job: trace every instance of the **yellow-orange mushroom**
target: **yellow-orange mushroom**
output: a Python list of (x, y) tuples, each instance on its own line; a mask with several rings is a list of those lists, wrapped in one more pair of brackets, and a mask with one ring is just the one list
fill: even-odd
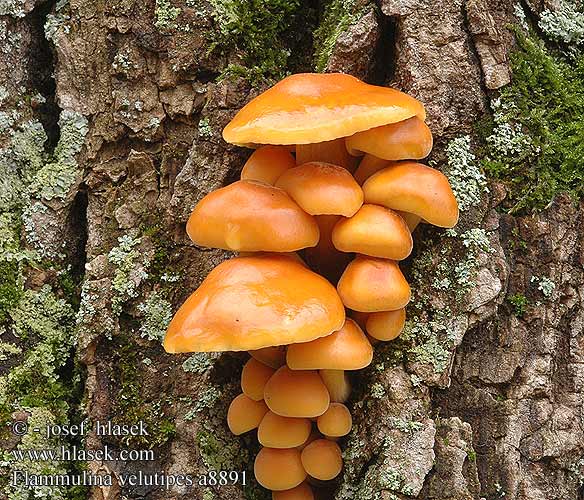
[(254, 465), (254, 474), (259, 484), (268, 489), (275, 491), (279, 491), (288, 490), (294, 488), (303, 482), (307, 476), (302, 464), (300, 452), (295, 448), (282, 449), (266, 448), (262, 448), (256, 457)]
[(255, 401), (243, 394), (239, 394), (230, 404), (227, 415), (227, 420), (228, 426), (232, 433), (236, 435), (240, 435), (258, 427), (264, 416), (269, 411), (264, 401)]
[(265, 385), (269, 379), (274, 374), (275, 370), (252, 357), (243, 367), (241, 378), (241, 386), (243, 393), (252, 399), (258, 401), (263, 399), (264, 389)]
[(340, 473), (343, 464), (341, 450), (337, 443), (333, 441), (325, 439), (320, 439), (314, 441), (304, 448), (301, 454), (301, 460), (305, 471), (312, 477), (325, 481), (333, 479)]

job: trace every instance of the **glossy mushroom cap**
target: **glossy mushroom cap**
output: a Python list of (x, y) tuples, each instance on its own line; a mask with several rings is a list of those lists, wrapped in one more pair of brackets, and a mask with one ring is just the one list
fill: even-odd
[(301, 455), (302, 464), (306, 472), (311, 476), (317, 479), (325, 481), (335, 478), (341, 471), (343, 464), (341, 450), (337, 443), (333, 441), (325, 439), (320, 439), (314, 441), (304, 448)]
[(362, 158), (356, 170), (353, 175), (358, 184), (362, 186), (367, 179), (377, 172), (392, 165), (394, 162), (389, 161), (378, 158), (372, 155), (366, 154)]
[(337, 289), (342, 300), (346, 307), (356, 311), (367, 312), (385, 311), (403, 308), (410, 301), (410, 288), (396, 262), (389, 260), (362, 256), (358, 256), (349, 264), (338, 283)]
[(262, 420), (268, 409), (264, 401), (255, 401), (243, 394), (239, 394), (230, 404), (227, 415), (227, 420), (228, 426), (233, 434), (238, 435), (245, 433), (258, 427)]
[(259, 144), (304, 144), (322, 142), (352, 135), (357, 132), (390, 123), (398, 122), (416, 115), (425, 120), (425, 112), (422, 104), (412, 97), (393, 89), (369, 85), (351, 76), (339, 73), (319, 74), (294, 74), (284, 79), (254, 99), (241, 109), (223, 131), (223, 137), (227, 142), (240, 145)]
[(276, 186), (284, 190), (303, 210), (312, 215), (342, 215), (346, 217), (352, 216), (363, 204), (363, 192), (350, 173), (345, 168), (322, 162), (310, 162), (288, 170), (278, 179)]
[(265, 255), (256, 257), (239, 257), (223, 262), (213, 269), (197, 290), (182, 305), (170, 323), (163, 344), (167, 352), (237, 351), (259, 349), (263, 347), (310, 341), (338, 330), (344, 324), (345, 310), (335, 288), (323, 278), (288, 256)]
[(326, 387), (316, 371), (294, 371), (284, 365), (272, 376), (265, 386), (264, 399), (270, 410), (280, 416), (309, 418), (316, 417), (327, 411), (330, 401), (330, 397)]
[(377, 340), (386, 341), (392, 340), (398, 337), (402, 331), (405, 323), (406, 315), (405, 307), (397, 310), (391, 311), (374, 312), (369, 315), (366, 322), (366, 330), (369, 335)]
[(258, 361), (252, 357), (243, 367), (241, 378), (241, 387), (244, 394), (255, 401), (263, 400), (264, 389), (265, 385), (274, 373), (274, 369)]
[(315, 497), (311, 487), (307, 483), (303, 483), (298, 486), (289, 490), (281, 491), (276, 491), (272, 492), (272, 500), (315, 500)]
[(325, 162), (345, 168), (352, 173), (359, 162), (359, 157), (353, 156), (348, 153), (345, 143), (345, 138), (340, 138), (335, 140), (309, 144), (299, 144), (295, 146), (296, 152), (296, 164), (299, 165), (310, 162)]
[(366, 202), (381, 205), (393, 209), (415, 214), (430, 223), (442, 227), (453, 227), (458, 222), (458, 205), (447, 178), (439, 171), (430, 167), (414, 162), (401, 162), (381, 170), (372, 176), (364, 183), (363, 188)]
[(286, 346), (271, 346), (259, 349), (247, 351), (251, 356), (258, 361), (274, 369), (277, 369), (285, 364), (286, 360)]
[(294, 418), (281, 416), (269, 411), (264, 417), (261, 422), (258, 429), (258, 439), (261, 445), (272, 448), (291, 448), (303, 445), (309, 437), (311, 432), (312, 426), (311, 421), (307, 418)]
[(254, 474), (259, 484), (268, 489), (275, 491), (279, 491), (288, 490), (297, 486), (305, 480), (307, 475), (302, 465), (301, 456), (300, 452), (295, 448), (284, 449), (262, 448), (256, 457), (254, 465)]
[(320, 432), (328, 437), (341, 437), (347, 435), (350, 431), (352, 427), (352, 417), (347, 407), (341, 403), (331, 403), (327, 411), (317, 419), (317, 425)]
[(263, 146), (253, 152), (245, 164), (240, 175), (242, 180), (250, 180), (263, 182), (270, 185), (274, 185), (283, 172), (296, 166), (295, 158), (285, 148), (277, 146)]
[(366, 336), (357, 324), (352, 319), (347, 319), (342, 328), (330, 335), (310, 342), (293, 344), (288, 347), (287, 354), (287, 365), (293, 370), (330, 369), (335, 370), (356, 370), (364, 368), (372, 362), (373, 350)]
[(336, 248), (344, 252), (353, 252), (376, 257), (397, 260), (402, 260), (408, 257), (413, 247), (413, 240), (409, 229), (405, 221), (396, 212), (378, 205), (364, 204), (355, 215), (350, 218), (341, 219), (335, 226), (332, 233), (332, 240)]
[(332, 231), (337, 222), (343, 218), (342, 216), (332, 215), (315, 216), (320, 232), (320, 238), (318, 244), (314, 247), (305, 249), (304, 254), (306, 260), (309, 265), (314, 271), (323, 276), (333, 283), (337, 283), (344, 270), (353, 257), (351, 254), (342, 252), (335, 247), (332, 241)]
[(187, 223), (187, 233), (194, 243), (201, 246), (237, 251), (252, 251), (292, 252), (307, 247), (315, 246), (319, 238), (318, 226), (312, 217), (304, 212), (283, 190), (257, 181), (242, 180), (208, 194), (197, 204)]
[(433, 144), (432, 134), (425, 122), (416, 116), (400, 122), (389, 124), (359, 132), (346, 139), (346, 144), (348, 152), (353, 155), (367, 153), (381, 159), (388, 160), (422, 159), (429, 155)]

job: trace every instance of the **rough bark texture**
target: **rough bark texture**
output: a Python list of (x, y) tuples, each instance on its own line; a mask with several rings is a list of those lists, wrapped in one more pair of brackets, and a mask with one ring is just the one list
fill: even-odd
[[(220, 130), (243, 104), (264, 88), (239, 78), (216, 79), (229, 63), (238, 60), (237, 50), (209, 51), (218, 18), (213, 16), (218, 2), (133, 0), (49, 2), (9, 0), (0, 18), (0, 83), (9, 97), (0, 100), (3, 112), (19, 114), (2, 132), (3, 152), (14, 148), (13, 134), (30, 119), (40, 120), (46, 132), (45, 152), (50, 155), (65, 131), (58, 113), (70, 112), (87, 121), (71, 182), (62, 196), (33, 195), (22, 248), (41, 250), (52, 262), (70, 263), (81, 284), (75, 357), (84, 366), (85, 392), (81, 408), (92, 420), (145, 421), (151, 437), (130, 442), (91, 434), (85, 443), (89, 449), (130, 447), (155, 450), (155, 461), (89, 462), (89, 471), (120, 475), (140, 471), (198, 475), (216, 469), (251, 471), (256, 448), (253, 437), (233, 438), (225, 427), (225, 409), (237, 390), (243, 355), (167, 356), (157, 339), (169, 315), (227, 254), (192, 246), (183, 230), (190, 211), (205, 194), (235, 179), (249, 152), (223, 143)], [(463, 211), (456, 237), (424, 227), (416, 232), (416, 254), (405, 264), (417, 295), (415, 328), (399, 344), (379, 347), (372, 367), (354, 377), (354, 432), (342, 443), (347, 455), (344, 476), (327, 490), (326, 497), (339, 499), (574, 500), (581, 498), (580, 458), (584, 451), (583, 414), (584, 352), (583, 348), (584, 216), (582, 205), (562, 195), (538, 215), (512, 217), (497, 210), (506, 193), (504, 185), (494, 183)], [(446, 144), (463, 134), (472, 134), (477, 121), (487, 112), (493, 92), (510, 82), (509, 56), (515, 41), (507, 26), (517, 22), (511, 0), (380, 0), (376, 5), (365, 5), (335, 40), (326, 70), (348, 72), (376, 83), (395, 86), (424, 101), (437, 146), (431, 158), (439, 168), (447, 168)], [(180, 487), (93, 487), (87, 493), (89, 499), (231, 499), (267, 497), (252, 481), (250, 486)], [(453, 268), (462, 263), (472, 268), (472, 278), (458, 293), (435, 285), (448, 274), (424, 272), (446, 262)], [(518, 291), (539, 299), (519, 318), (504, 298)], [(27, 288), (38, 290), (55, 276), (38, 268), (27, 270)], [(548, 5), (541, 2), (525, 2), (533, 19)], [(295, 59), (295, 69), (311, 70), (309, 53)], [(471, 237), (478, 229), (487, 241), (476, 245)], [(305, 9), (322, 12), (322, 5), (306, 2)], [(542, 275), (554, 283), (551, 289), (542, 285)], [(35, 93), (44, 95), (44, 104), (35, 104)], [(12, 438), (3, 444), (10, 450), (18, 443)]]

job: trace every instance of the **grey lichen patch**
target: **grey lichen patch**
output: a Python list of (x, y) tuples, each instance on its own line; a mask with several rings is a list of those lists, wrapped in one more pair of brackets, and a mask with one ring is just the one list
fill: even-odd
[(195, 353), (184, 361), (182, 365), (183, 371), (195, 373), (202, 374), (211, 368), (217, 358), (217, 353), (210, 353), (203, 352), (199, 353)]
[(60, 0), (56, 3), (55, 10), (55, 14), (47, 14), (44, 30), (46, 39), (56, 44), (58, 33), (68, 34), (70, 31), (70, 26), (68, 23), (70, 20), (70, 16), (67, 12), (68, 0)]
[(530, 282), (538, 284), (538, 290), (541, 291), (545, 298), (548, 299), (552, 297), (554, 290), (555, 292), (556, 284), (549, 278), (544, 276), (542, 277), (532, 276)]
[(584, 43), (584, 12), (578, 10), (576, 5), (570, 1), (560, 0), (558, 4), (560, 6), (555, 10), (545, 9), (540, 16), (539, 25), (540, 29), (549, 37), (554, 40), (563, 42), (567, 44), (573, 44), (578, 45)]
[(25, 9), (26, 4), (26, 0), (3, 0), (0, 4), (0, 15), (8, 15), (17, 18), (21, 18), (25, 16), (27, 12)]
[(166, 330), (172, 318), (172, 306), (169, 301), (165, 299), (161, 292), (153, 292), (145, 301), (138, 305), (138, 310), (144, 315), (140, 327), (140, 332), (141, 336), (153, 341), (157, 341), (161, 342), (164, 338)]
[(118, 238), (119, 245), (111, 249), (108, 255), (108, 259), (115, 269), (111, 285), (112, 291), (112, 311), (116, 314), (120, 314), (124, 303), (129, 299), (137, 297), (139, 285), (148, 277), (147, 268), (150, 261), (143, 261), (143, 256), (137, 247), (141, 242), (141, 238), (132, 237), (129, 233)]

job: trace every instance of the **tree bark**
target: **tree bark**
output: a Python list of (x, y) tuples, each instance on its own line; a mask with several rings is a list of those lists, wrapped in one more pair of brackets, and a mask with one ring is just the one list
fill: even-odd
[[(74, 358), (83, 367), (84, 395), (79, 408), (93, 420), (133, 423), (143, 420), (151, 435), (129, 440), (92, 433), (86, 438), (86, 449), (153, 449), (155, 460), (89, 461), (88, 470), (114, 476), (114, 485), (88, 488), (87, 499), (219, 499), (269, 498), (253, 481), (254, 438), (233, 438), (226, 427), (224, 412), (238, 391), (243, 355), (227, 353), (215, 356), (167, 355), (156, 338), (168, 317), (228, 253), (192, 246), (185, 233), (185, 223), (194, 205), (207, 193), (236, 179), (249, 151), (224, 143), (220, 132), (238, 109), (267, 86), (238, 78), (218, 79), (229, 63), (241, 60), (236, 47), (222, 53), (210, 48), (217, 25), (213, 1), (71, 0), (67, 3), (11, 0), (13, 7), (0, 14), (0, 85), (8, 90), (0, 110), (19, 115), (1, 134), (4, 154), (14, 150), (14, 135), (28, 120), (38, 120), (46, 130), (45, 154), (53, 155), (63, 141), (63, 112), (71, 112), (87, 121), (72, 181), (63, 197), (32, 196), (30, 203), (42, 204), (21, 234), (21, 248), (44, 251), (50, 261), (65, 269), (70, 263), (79, 301)], [(564, 500), (582, 498), (581, 484), (575, 469), (584, 449), (581, 383), (584, 379), (582, 338), (584, 265), (583, 206), (562, 195), (541, 213), (514, 217), (499, 210), (506, 187), (492, 180), (477, 201), (464, 209), (455, 237), (424, 227), (415, 232), (415, 254), (405, 265), (420, 305), (414, 326), (430, 333), (409, 332), (401, 342), (378, 347), (373, 366), (354, 377), (354, 432), (342, 443), (346, 456), (344, 476), (326, 490), (323, 498), (349, 499)], [(431, 159), (438, 168), (447, 169), (447, 146), (453, 139), (474, 134), (477, 121), (490, 112), (489, 102), (512, 77), (508, 58), (516, 43), (508, 25), (518, 23), (512, 0), (380, 0), (374, 3), (359, 2), (358, 14), (335, 41), (325, 70), (347, 72), (376, 84), (395, 86), (424, 102), (436, 145)], [(141, 471), (192, 475), (197, 480), (211, 470), (247, 471), (248, 485), (122, 486), (120, 477)], [(433, 270), (445, 263), (473, 263), (472, 281), (460, 294), (437, 291)], [(526, 290), (540, 301), (519, 318), (504, 299), (516, 290)], [(55, 281), (55, 274), (31, 267), (26, 272), (26, 287), (35, 290)], [(311, 71), (311, 50), (301, 41), (291, 69)], [(462, 237), (481, 229), (489, 245), (474, 247)], [(325, 5), (307, 1), (301, 7), (317, 21)], [(534, 19), (549, 5), (525, 1), (523, 6)], [(533, 277), (547, 276), (555, 286), (547, 297)], [(45, 98), (41, 105), (26, 96), (39, 93)], [(19, 444), (13, 438), (3, 443), (8, 451)]]

